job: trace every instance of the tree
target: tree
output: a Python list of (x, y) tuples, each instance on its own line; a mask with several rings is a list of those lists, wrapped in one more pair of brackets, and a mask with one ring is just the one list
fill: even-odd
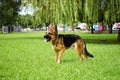
[[(110, 30), (109, 33), (112, 33), (112, 26), (116, 21), (116, 23), (120, 21), (120, 0), (105, 0), (105, 15), (104, 13), (105, 17), (104, 17), (106, 22), (108, 23), (109, 29)], [(120, 29), (118, 32), (118, 35), (117, 40), (120, 41), (120, 31), (119, 33)]]
[(85, 5), (84, 14), (85, 18), (84, 16), (84, 21), (90, 25), (91, 27), (91, 33), (93, 33), (93, 24), (97, 22), (98, 22), (98, 0), (85, 0)]
[(19, 7), (21, 4), (21, 0), (0, 0), (0, 24), (1, 28), (3, 26), (8, 26), (8, 31), (9, 33), (14, 31), (13, 30), (12, 24), (13, 25), (16, 23), (17, 19), (17, 18)]
[(50, 22), (55, 23), (60, 23), (72, 25), (75, 23), (80, 22), (85, 22), (89, 24), (89, 25), (93, 25), (96, 22), (98, 22), (102, 24), (105, 22), (108, 24), (109, 28), (109, 32), (112, 33), (112, 26), (114, 22), (118, 22), (120, 19), (120, 0), (26, 0), (27, 5), (29, 3), (33, 3), (33, 5), (38, 7), (38, 10), (36, 16), (38, 16), (40, 17), (36, 20), (38, 20), (42, 23), (52, 23)]

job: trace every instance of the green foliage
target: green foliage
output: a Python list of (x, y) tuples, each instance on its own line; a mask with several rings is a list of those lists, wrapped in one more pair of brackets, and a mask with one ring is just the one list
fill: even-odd
[[(66, 0), (48, 0), (44, 1), (40, 0), (36, 1), (38, 0), (34, 1), (35, 0), (31, 1), (36, 8), (37, 5), (38, 9), (39, 10), (34, 13), (34, 14), (36, 21), (43, 23), (48, 22), (46, 23), (51, 23), (49, 22), (54, 23), (52, 22), (56, 23), (63, 22), (61, 23), (68, 24), (72, 24), (79, 21), (79, 17), (78, 19), (79, 16), (78, 11), (82, 9), (78, 9), (82, 7), (79, 7), (81, 3), (81, 1), (75, 0), (76, 1)], [(29, 0), (25, 3), (28, 4), (29, 2)]]
[(36, 21), (43, 23), (47, 22), (48, 23), (54, 23), (52, 22), (56, 23), (60, 23), (61, 22), (65, 24), (72, 24), (72, 26), (75, 22), (76, 23), (80, 21), (81, 22), (85, 22), (89, 24), (90, 23), (101, 22), (105, 21), (105, 22), (109, 23), (118, 21), (120, 18), (120, 0), (109, 0), (111, 1), (107, 0), (43, 0), (45, 1), (41, 0), (26, 0), (26, 4), (33, 3), (33, 5), (36, 7), (37, 6), (39, 10), (36, 12), (35, 12), (34, 16), (36, 17)]
[(19, 7), (21, 3), (22, 2), (18, 0), (14, 1), (16, 0), (1, 0), (0, 3), (0, 25), (11, 25), (15, 24), (17, 19), (17, 14), (19, 13), (17, 13), (19, 9)]
[[(47, 22), (48, 23), (59, 23), (61, 22), (65, 24), (69, 24), (73, 25), (75, 23), (80, 22), (78, 21), (90, 23), (92, 22), (93, 23), (97, 21), (99, 22), (103, 22), (104, 21), (108, 23), (119, 21), (120, 17), (120, 0), (86, 0), (25, 0), (27, 1), (21, 0), (1, 0), (0, 7), (0, 25), (10, 25), (16, 23), (18, 9), (21, 4), (22, 1), (22, 6), (28, 6), (30, 2), (31, 3), (34, 5), (35, 12), (33, 16), (32, 21), (31, 21), (33, 25), (37, 26), (39, 25)], [(37, 11), (36, 9), (37, 7)]]
[(19, 24), (22, 26), (24, 27), (22, 28), (26, 28), (31, 26), (32, 24), (33, 17), (31, 15), (27, 14), (28, 15), (21, 15), (23, 16), (19, 15), (18, 20)]
[(4, 34), (0, 34), (0, 80), (119, 80), (120, 78), (120, 57), (119, 59), (120, 53), (120, 46), (116, 39), (117, 34), (110, 34), (112, 35), (106, 34), (96, 34), (78, 33), (74, 33), (79, 35), (85, 39), (88, 51), (92, 53), (95, 57), (93, 59), (89, 58), (88, 60), (83, 59), (82, 63), (81, 61), (80, 63), (79, 58), (74, 49), (70, 49), (65, 51), (64, 55), (63, 55), (61, 64), (59, 64), (55, 63), (54, 58), (54, 54), (49, 43), (44, 42), (43, 36), (46, 32), (32, 32), (28, 33), (22, 33)]

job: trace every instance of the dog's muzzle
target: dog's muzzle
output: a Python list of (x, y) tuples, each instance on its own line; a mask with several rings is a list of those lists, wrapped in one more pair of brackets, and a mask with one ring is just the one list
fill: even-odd
[(44, 35), (44, 39), (46, 39), (44, 41), (48, 42), (49, 40), (50, 42), (51, 38), (49, 35)]

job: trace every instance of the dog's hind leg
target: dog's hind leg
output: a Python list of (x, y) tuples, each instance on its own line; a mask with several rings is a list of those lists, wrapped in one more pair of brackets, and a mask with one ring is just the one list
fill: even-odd
[(84, 49), (84, 41), (80, 39), (81, 40), (76, 41), (75, 45), (75, 49), (76, 49), (78, 56), (79, 54), (80, 60), (81, 62), (82, 60), (82, 56)]
[(82, 50), (78, 49), (77, 48), (77, 52), (80, 58), (80, 61), (82, 61)]

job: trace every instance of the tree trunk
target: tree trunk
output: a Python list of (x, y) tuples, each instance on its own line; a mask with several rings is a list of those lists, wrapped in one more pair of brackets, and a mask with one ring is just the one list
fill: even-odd
[(71, 28), (72, 28), (72, 32), (75, 33), (75, 25), (72, 25)]
[(63, 25), (63, 33), (65, 33), (65, 25)]
[(0, 25), (0, 30), (2, 34), (2, 25)]
[(37, 31), (37, 28), (35, 24), (34, 31)]
[(91, 27), (91, 34), (94, 34), (93, 24)]
[(51, 24), (49, 23), (45, 23), (46, 29), (47, 31), (47, 27)]
[(109, 24), (108, 26), (109, 30), (109, 34), (112, 34), (112, 24)]
[(117, 40), (120, 42), (120, 29), (119, 27), (118, 34)]
[(8, 27), (8, 33), (10, 33), (14, 31), (14, 27), (10, 25)]
[(13, 32), (14, 31), (14, 27), (12, 25), (11, 27), (11, 32)]
[(9, 25), (8, 27), (8, 33), (12, 32), (11, 31), (11, 27)]

